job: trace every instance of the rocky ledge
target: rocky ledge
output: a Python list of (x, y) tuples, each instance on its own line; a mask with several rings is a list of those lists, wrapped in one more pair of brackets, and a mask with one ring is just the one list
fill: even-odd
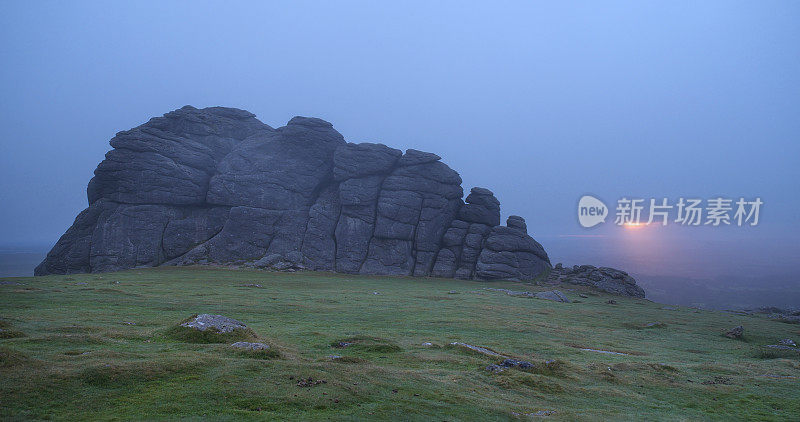
[(464, 201), (460, 175), (440, 161), (439, 155), (410, 149), (405, 152), (377, 143), (348, 143), (329, 123), (316, 118), (296, 117), (277, 130), (261, 122), (247, 111), (220, 107), (202, 109), (186, 106), (116, 135), (110, 143), (113, 148), (97, 168), (87, 190), (89, 203), (35, 271), (35, 275), (101, 272), (148, 266), (206, 264), (245, 265), (286, 270), (301, 269), (367, 274), (428, 276), (491, 280), (530, 280), (552, 267), (544, 248), (528, 234), (524, 218), (509, 216), (505, 226), (500, 225), (500, 203), (489, 189), (473, 187)]
[(559, 263), (554, 266), (548, 276), (548, 282), (553, 284), (560, 283), (567, 283), (588, 286), (606, 292), (620, 295), (644, 298), (645, 294), (644, 290), (640, 287), (630, 275), (623, 271), (607, 267), (597, 267), (590, 265), (585, 265), (569, 267), (565, 267)]

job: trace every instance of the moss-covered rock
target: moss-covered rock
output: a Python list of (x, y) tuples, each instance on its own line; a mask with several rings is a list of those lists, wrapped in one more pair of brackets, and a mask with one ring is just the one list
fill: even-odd
[(191, 316), (177, 325), (167, 329), (165, 334), (172, 339), (190, 343), (227, 343), (249, 341), (256, 339), (257, 337), (254, 332), (243, 323), (234, 319), (219, 315), (202, 314)]

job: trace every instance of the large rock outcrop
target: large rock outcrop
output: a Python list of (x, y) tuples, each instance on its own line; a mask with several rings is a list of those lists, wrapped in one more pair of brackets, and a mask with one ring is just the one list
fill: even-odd
[(349, 143), (327, 122), (314, 118), (294, 117), (284, 127), (272, 129), (244, 110), (218, 107), (199, 109), (187, 106), (117, 135), (110, 141), (113, 148), (97, 168), (88, 188), (89, 204), (36, 269), (36, 275), (110, 271), (145, 266), (206, 264), (247, 265), (269, 268), (301, 268), (349, 273), (451, 277), (470, 279), (529, 280), (551, 267), (543, 247), (528, 235), (524, 218), (512, 216), (500, 227), (500, 204), (491, 191), (474, 187), (464, 202), (460, 175), (440, 161), (439, 155), (409, 149), (405, 153), (381, 144)]

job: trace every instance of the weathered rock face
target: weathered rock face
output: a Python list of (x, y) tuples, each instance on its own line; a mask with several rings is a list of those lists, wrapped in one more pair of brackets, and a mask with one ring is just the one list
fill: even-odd
[(464, 202), (460, 176), (433, 154), (410, 149), (404, 152), (377, 143), (348, 144), (329, 122), (313, 118), (296, 117), (277, 130), (266, 125), (244, 110), (217, 107), (200, 109), (186, 106), (112, 138), (112, 149), (98, 167), (88, 187), (89, 204), (37, 268), (35, 275), (112, 271), (143, 266), (209, 264), (249, 265), (262, 268), (326, 270), (348, 273), (452, 277), (475, 279), (529, 280), (551, 267), (543, 247), (529, 236), (523, 217), (510, 216), (506, 226), (500, 226), (500, 204), (491, 191), (474, 187)]
[(548, 281), (552, 283), (568, 283), (589, 286), (605, 292), (626, 296), (638, 297), (645, 298), (645, 291), (640, 287), (630, 275), (623, 271), (608, 267), (596, 267), (589, 265), (573, 266), (572, 268), (564, 267), (559, 263), (551, 271), (548, 276)]
[(230, 333), (236, 330), (243, 330), (247, 328), (245, 324), (239, 321), (222, 315), (200, 314), (181, 324), (181, 326), (194, 329), (201, 331), (212, 330), (221, 333)]

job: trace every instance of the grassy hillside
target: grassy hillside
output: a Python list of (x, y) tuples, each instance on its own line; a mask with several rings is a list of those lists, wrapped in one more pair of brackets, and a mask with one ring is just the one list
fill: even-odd
[[(3, 279), (0, 285), (0, 418), (5, 419), (244, 419), (288, 419), (525, 420), (541, 414), (552, 420), (665, 419), (796, 419), (800, 413), (799, 353), (767, 351), (763, 346), (788, 337), (800, 342), (800, 326), (755, 317), (671, 307), (642, 300), (607, 296), (584, 290), (564, 290), (574, 304), (511, 296), (484, 287), (536, 291), (544, 288), (519, 283), (352, 276), (317, 273), (285, 273), (203, 268), (157, 268), (102, 274)], [(226, 344), (194, 343), (168, 335), (176, 324), (195, 313), (222, 314), (245, 322), (274, 353), (251, 354), (235, 351)], [(530, 361), (535, 367), (524, 371), (513, 367), (496, 374), (484, 368), (501, 360), (454, 346), (452, 341), (482, 346), (504, 355)], [(721, 334), (737, 324), (746, 327), (744, 340), (730, 340)], [(345, 348), (333, 347), (340, 342), (353, 343)], [(592, 349), (625, 354), (611, 354), (581, 349)]]

